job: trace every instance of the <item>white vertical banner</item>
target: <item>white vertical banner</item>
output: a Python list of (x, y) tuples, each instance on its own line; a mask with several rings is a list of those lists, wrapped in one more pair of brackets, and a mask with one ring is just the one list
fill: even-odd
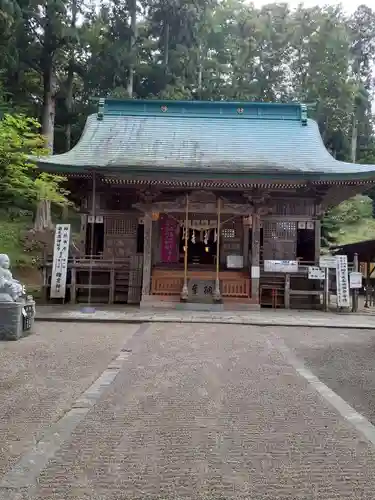
[(348, 263), (346, 255), (336, 255), (336, 277), (337, 299), (337, 307), (348, 308), (350, 307), (350, 295), (348, 273)]
[(69, 252), (70, 234), (71, 227), (70, 224), (57, 224), (56, 227), (54, 244), (53, 261), (50, 296), (52, 298), (65, 298), (67, 272)]

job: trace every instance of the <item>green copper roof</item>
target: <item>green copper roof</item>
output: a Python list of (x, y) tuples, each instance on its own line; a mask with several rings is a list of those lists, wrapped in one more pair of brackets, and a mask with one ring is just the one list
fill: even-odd
[(370, 166), (339, 162), (330, 155), (323, 144), (317, 124), (311, 120), (307, 120), (305, 107), (297, 103), (290, 104), (183, 101), (104, 100), (100, 99), (98, 114), (89, 116), (82, 136), (77, 145), (69, 152), (40, 159), (39, 165), (73, 172), (93, 168), (105, 171), (130, 171), (173, 172), (179, 174), (191, 171), (206, 176), (210, 174), (277, 175), (303, 174), (307, 176), (332, 177), (338, 176), (375, 177), (375, 165)]

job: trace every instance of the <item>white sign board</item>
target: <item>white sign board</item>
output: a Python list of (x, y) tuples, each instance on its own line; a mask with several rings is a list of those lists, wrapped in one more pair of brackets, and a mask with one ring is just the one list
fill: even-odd
[(349, 275), (349, 284), (351, 289), (358, 289), (362, 288), (362, 273), (358, 272), (351, 272)]
[(67, 269), (69, 252), (70, 234), (70, 224), (57, 224), (56, 228), (54, 246), (53, 261), (50, 297), (53, 298), (65, 298), (66, 287)]
[(325, 270), (320, 268), (321, 267), (309, 266), (308, 269), (308, 279), (311, 280), (324, 280), (325, 278)]
[(241, 269), (244, 267), (243, 256), (235, 255), (228, 255), (226, 261), (227, 259), (227, 268), (230, 269)]
[(350, 294), (348, 274), (348, 264), (346, 255), (337, 255), (336, 258), (336, 276), (337, 298), (337, 303), (338, 307), (346, 308), (350, 307)]
[(103, 223), (103, 216), (95, 216), (89, 215), (88, 218), (88, 223), (92, 224), (93, 223)]
[(298, 261), (280, 260), (265, 260), (264, 263), (264, 271), (267, 272), (275, 272), (290, 273), (294, 273), (298, 272)]
[(324, 268), (329, 268), (336, 269), (337, 256), (325, 255), (327, 256), (321, 256), (319, 262), (319, 267)]
[(251, 266), (251, 278), (254, 279), (259, 279), (260, 277), (260, 266)]

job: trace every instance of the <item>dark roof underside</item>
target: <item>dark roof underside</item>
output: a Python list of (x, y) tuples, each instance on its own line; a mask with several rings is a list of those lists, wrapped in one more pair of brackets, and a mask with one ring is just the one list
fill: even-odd
[(332, 247), (332, 251), (336, 254), (340, 254), (347, 255), (349, 261), (354, 261), (354, 254), (358, 254), (358, 258), (360, 262), (371, 262), (375, 261), (375, 240), (365, 240), (360, 242), (338, 246)]

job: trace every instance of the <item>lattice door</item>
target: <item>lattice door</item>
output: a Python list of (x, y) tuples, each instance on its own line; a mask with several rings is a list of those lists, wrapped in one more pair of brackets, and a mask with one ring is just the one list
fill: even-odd
[(139, 304), (141, 299), (142, 281), (143, 256), (138, 254), (131, 257), (130, 261), (129, 276), (128, 304)]
[(226, 263), (226, 259), (228, 255), (243, 255), (243, 228), (242, 217), (238, 217), (236, 218), (224, 223), (221, 227), (221, 263)]
[(296, 256), (297, 230), (296, 222), (278, 222), (264, 221), (263, 226), (263, 260), (295, 260)]
[(125, 258), (136, 253), (136, 245), (138, 218), (124, 214), (122, 217), (109, 216), (105, 217), (105, 241), (104, 258)]

